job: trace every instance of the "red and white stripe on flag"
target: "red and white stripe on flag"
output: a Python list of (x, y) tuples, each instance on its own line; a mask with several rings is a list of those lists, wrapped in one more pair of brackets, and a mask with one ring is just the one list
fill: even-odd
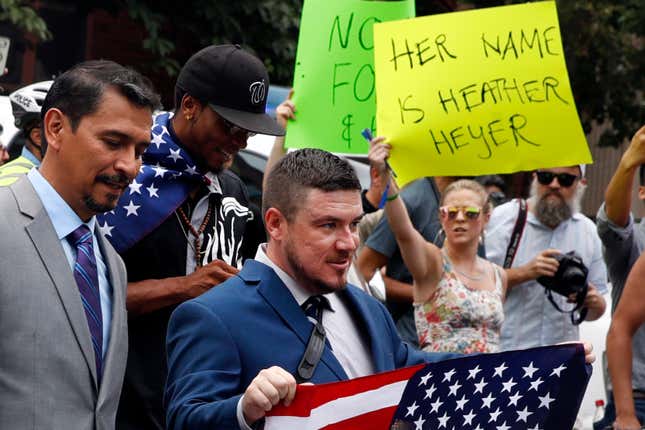
[(340, 430), (362, 428), (369, 428), (373, 430), (388, 429), (409, 378), (426, 365), (422, 364), (397, 370), (341, 382), (313, 385), (299, 385), (293, 403), (287, 407), (279, 404), (267, 414), (264, 430), (300, 429), (305, 430)]

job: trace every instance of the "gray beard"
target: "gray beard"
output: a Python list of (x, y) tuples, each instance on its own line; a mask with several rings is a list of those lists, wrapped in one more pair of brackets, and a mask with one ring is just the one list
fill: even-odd
[(544, 225), (552, 229), (556, 228), (561, 222), (571, 218), (572, 214), (572, 210), (569, 204), (560, 196), (556, 194), (559, 199), (557, 202), (546, 200), (550, 193), (546, 193), (537, 199), (535, 210), (535, 216)]

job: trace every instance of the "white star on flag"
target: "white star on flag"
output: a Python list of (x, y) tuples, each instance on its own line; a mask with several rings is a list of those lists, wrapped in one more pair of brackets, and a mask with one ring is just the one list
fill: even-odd
[(538, 398), (540, 402), (540, 408), (543, 407), (547, 409), (550, 409), (550, 403), (551, 403), (556, 399), (550, 397), (550, 393), (549, 392), (544, 396), (539, 396)]
[(434, 403), (431, 403), (432, 409), (431, 407), (431, 412), (438, 413), (439, 407), (445, 402), (442, 402), (438, 397)]
[(425, 398), (431, 399), (433, 394), (436, 390), (435, 386), (433, 383), (430, 388), (426, 390), (425, 389), (426, 394)]
[(497, 425), (497, 430), (508, 430), (512, 427), (506, 425), (506, 422), (502, 423), (502, 425), (498, 426)]
[(555, 376), (560, 377), (561, 372), (566, 369), (566, 366), (562, 365), (560, 365), (560, 366), (552, 370), (550, 376), (557, 375)]
[(425, 420), (420, 416), (418, 420), (414, 422), (416, 429), (414, 430), (422, 430), (423, 426), (423, 425), (425, 422)]
[(130, 194), (131, 196), (134, 192), (135, 193), (141, 194), (140, 189), (143, 184), (137, 182), (135, 177), (132, 182), (128, 185), (130, 190)]
[(141, 205), (134, 205), (132, 199), (129, 204), (129, 205), (123, 207), (127, 212), (127, 216), (133, 215), (138, 216), (138, 215), (137, 211), (140, 206)]
[(447, 423), (450, 418), (447, 414), (447, 412), (444, 412), (444, 414), (442, 417), (438, 417), (439, 423), (439, 428), (448, 426), (447, 425)]
[(519, 411), (517, 411), (518, 417), (517, 421), (519, 422), (520, 421), (527, 422), (528, 416), (534, 413), (530, 411), (528, 411), (528, 407), (525, 406), (523, 410)]
[(421, 381), (419, 384), (419, 386), (424, 385), (426, 385), (427, 381), (432, 377), (432, 373), (430, 372), (427, 373), (427, 374), (421, 377)]
[(540, 369), (533, 367), (533, 362), (530, 362), (529, 366), (525, 367), (522, 367), (525, 373), (523, 377), (524, 378), (533, 378), (533, 374), (538, 370)]
[(474, 414), (472, 410), (468, 413), (468, 414), (463, 416), (464, 420), (464, 425), (469, 424), (467, 425), (472, 425), (472, 421), (475, 416), (476, 418), (476, 414)]
[(495, 410), (495, 411), (490, 413), (490, 416), (489, 423), (494, 422), (496, 422), (500, 414), (502, 413), (499, 407)]
[(167, 169), (163, 167), (158, 164), (151, 168), (155, 171), (155, 178), (158, 177), (158, 176), (163, 178), (164, 175), (167, 171)]
[(177, 162), (178, 159), (182, 159), (184, 158), (180, 155), (181, 149), (177, 148), (179, 149), (174, 150), (171, 148), (169, 149), (170, 155), (167, 156), (167, 158), (172, 158), (174, 162)]
[(518, 384), (513, 381), (513, 378), (511, 378), (506, 382), (502, 383), (503, 387), (502, 392), (508, 392), (510, 395), (511, 390), (514, 385), (516, 385)]
[(476, 389), (475, 388), (475, 393), (479, 393), (483, 394), (483, 390), (484, 388), (487, 384), (487, 382), (484, 382), (484, 378), (482, 378), (479, 383), (475, 383), (474, 385)]
[(406, 416), (410, 415), (411, 416), (413, 417), (416, 410), (419, 406), (416, 404), (416, 400), (412, 405), (407, 408), (407, 411)]
[(145, 189), (148, 191), (150, 199), (151, 198), (155, 197), (159, 198), (159, 195), (157, 194), (158, 188), (155, 188), (154, 183), (153, 183), (148, 187)]
[(111, 232), (114, 227), (110, 226), (106, 220), (105, 222), (102, 226), (100, 223), (97, 223), (100, 231), (103, 236), (106, 237), (111, 236)]
[(498, 376), (501, 378), (504, 371), (508, 369), (505, 362), (500, 365), (501, 366), (495, 367), (494, 376)]
[(495, 399), (492, 395), (492, 393), (489, 393), (487, 397), (482, 398), (483, 403), (482, 407), (491, 408), (491, 404)]
[(515, 406), (517, 406), (517, 401), (523, 397), (519, 394), (519, 391), (513, 395), (509, 397), (509, 404)]
[(155, 134), (153, 133), (151, 141), (151, 143), (156, 145), (157, 149), (159, 149), (161, 145), (165, 143), (165, 142), (162, 136), (164, 135), (162, 134)]
[(187, 167), (184, 171), (184, 172), (195, 175), (197, 174), (197, 171), (196, 166), (187, 166)]
[(466, 395), (464, 394), (461, 399), (456, 402), (457, 403), (456, 410), (463, 410), (465, 405), (465, 404), (470, 400), (466, 399)]
[(475, 379), (477, 375), (481, 370), (478, 364), (475, 368), (468, 370), (469, 374), (467, 378), (468, 379)]
[(535, 390), (537, 391), (539, 387), (544, 381), (540, 378), (538, 378), (538, 379), (532, 382), (531, 383), (531, 387), (530, 385), (529, 391), (531, 390)]
[(452, 369), (449, 371), (444, 373), (444, 378), (442, 382), (451, 382), (451, 380), (455, 373), (455, 371), (456, 370)]
[(459, 381), (455, 381), (455, 383), (449, 387), (450, 393), (449, 391), (449, 396), (452, 395), (456, 396), (457, 394), (458, 389), (461, 388), (462, 385), (457, 382)]

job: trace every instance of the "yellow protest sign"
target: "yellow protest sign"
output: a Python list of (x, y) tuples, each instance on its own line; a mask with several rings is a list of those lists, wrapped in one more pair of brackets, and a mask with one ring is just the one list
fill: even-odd
[(591, 157), (579, 119), (570, 87), (561, 40), (555, 3), (549, 1), (436, 15), (376, 24), (374, 29), (378, 135), (386, 135), (393, 146), (391, 163), (402, 183), (425, 176), (477, 175), (491, 173), (508, 173), (544, 167), (565, 166), (591, 162)]

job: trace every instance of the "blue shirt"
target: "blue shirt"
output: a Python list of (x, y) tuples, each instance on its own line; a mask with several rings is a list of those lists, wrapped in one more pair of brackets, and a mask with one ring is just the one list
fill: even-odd
[[(59, 194), (40, 173), (37, 169), (32, 169), (27, 175), (47, 212), (62, 246), (72, 272), (76, 259), (76, 249), (69, 244), (67, 236), (84, 223)], [(112, 312), (112, 287), (108, 280), (107, 273), (107, 268), (94, 234), (96, 221), (93, 216), (85, 225), (89, 228), (93, 236), (93, 247), (97, 265), (103, 328), (103, 338), (102, 353), (104, 359), (109, 341)]]
[[(607, 218), (604, 202), (599, 209), (596, 218), (597, 230), (604, 247), (604, 256), (612, 286), (612, 313), (616, 308), (621, 296), (629, 273), (633, 265), (645, 249), (645, 219), (641, 219), (640, 223), (635, 223), (631, 213), (627, 225), (623, 227), (616, 225)], [(635, 333), (632, 342), (632, 388), (645, 392), (645, 325), (641, 325)]]
[(21, 155), (33, 163), (36, 167), (40, 166), (41, 162), (38, 159), (32, 152), (28, 150), (26, 146), (22, 148)]
[[(534, 279), (517, 285), (509, 290), (504, 307), (505, 318), (500, 339), (502, 350), (520, 349), (555, 344), (561, 342), (579, 340), (578, 326), (571, 324), (569, 314), (558, 312), (548, 300), (543, 286)], [(527, 264), (541, 252), (550, 248), (557, 249), (564, 253), (574, 250), (578, 253), (589, 270), (587, 281), (595, 286), (600, 294), (607, 294), (607, 271), (603, 260), (600, 240), (594, 222), (577, 212), (569, 219), (562, 222), (554, 229), (544, 226), (529, 210), (524, 230), (512, 266), (517, 267)], [(519, 205), (517, 199), (495, 208), (486, 229), (485, 244), (487, 259), (501, 266), (504, 261), (511, 235), (519, 213)], [(554, 299), (562, 309), (567, 310), (574, 308), (563, 295), (553, 294)]]

